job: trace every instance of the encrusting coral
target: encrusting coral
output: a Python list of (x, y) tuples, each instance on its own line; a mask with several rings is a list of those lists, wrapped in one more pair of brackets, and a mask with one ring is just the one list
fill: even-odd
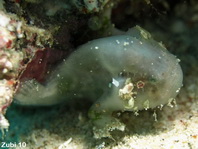
[(51, 40), (51, 35), (44, 30), (34, 27), (27, 25), (25, 21), (21, 20), (15, 15), (6, 13), (3, 8), (0, 11), (0, 126), (1, 130), (8, 129), (9, 123), (4, 116), (6, 112), (7, 108), (12, 102), (16, 87), (19, 84), (18, 79), (19, 77), (26, 67), (27, 63), (32, 59), (37, 51), (44, 50), (44, 44), (49, 45)]

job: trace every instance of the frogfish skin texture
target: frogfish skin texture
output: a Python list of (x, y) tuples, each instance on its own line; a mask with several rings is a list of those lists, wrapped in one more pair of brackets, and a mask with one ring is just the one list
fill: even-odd
[(66, 100), (79, 99), (91, 99), (94, 103), (89, 112), (89, 116), (95, 125), (96, 129), (104, 130), (97, 134), (99, 138), (105, 136), (110, 130), (109, 122), (117, 129), (123, 130), (123, 128), (120, 122), (111, 116), (113, 111), (137, 111), (156, 107), (167, 104), (175, 98), (179, 91), (182, 85), (183, 77), (182, 71), (177, 58), (173, 55), (160, 43), (153, 40), (149, 33), (137, 26), (136, 26), (123, 35), (107, 37), (91, 41), (81, 46), (66, 59), (50, 76), (46, 85), (44, 86), (40, 84), (35, 80), (27, 80), (26, 82), (22, 82), (21, 87), (15, 97), (20, 104), (27, 105), (50, 105), (62, 102)]

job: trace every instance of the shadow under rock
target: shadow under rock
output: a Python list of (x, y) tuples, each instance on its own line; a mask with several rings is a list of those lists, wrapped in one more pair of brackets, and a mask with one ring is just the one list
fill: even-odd
[[(49, 138), (53, 139), (57, 142), (56, 146), (62, 142), (66, 141), (71, 137), (73, 142), (78, 141), (74, 139), (79, 139), (82, 144), (86, 144), (90, 149), (94, 144), (94, 140), (92, 132), (92, 125), (89, 121), (87, 114), (91, 104), (90, 102), (85, 100), (81, 101), (64, 103), (64, 104), (47, 107), (42, 107), (22, 106), (14, 104), (11, 105), (8, 110), (6, 116), (10, 123), (10, 127), (4, 138), (1, 138), (1, 142), (3, 141), (7, 143), (12, 142), (12, 143), (17, 142), (15, 143), (22, 142), (26, 142), (28, 146), (34, 147), (36, 145), (34, 141), (34, 137), (31, 135), (35, 136), (38, 141), (45, 140), (50, 142)], [(43, 134), (44, 138), (40, 137), (39, 134)], [(50, 135), (45, 137), (44, 133), (45, 133)], [(56, 138), (58, 135), (58, 139)]]
[(7, 118), (10, 124), (10, 126), (7, 132), (6, 132), (4, 136), (3, 137), (1, 132), (1, 141), (8, 142), (17, 142), (21, 141), (20, 138), (20, 137), (25, 135), (26, 136), (30, 134), (33, 129), (40, 127), (48, 127), (48, 123), (58, 109), (58, 107), (57, 106), (51, 107), (33, 107), (25, 106), (27, 107), (17, 105), (13, 103), (8, 109), (6, 114), (6, 118)]
[[(125, 112), (118, 116), (115, 114), (112, 115), (118, 118), (126, 125), (126, 129), (124, 132), (118, 131), (113, 131), (112, 133), (113, 139), (106, 138), (98, 140), (93, 138), (92, 128), (93, 126), (90, 122), (87, 116), (88, 111), (91, 105), (90, 101), (83, 100), (83, 102), (79, 100), (80, 101), (49, 107), (25, 107), (13, 104), (11, 106), (8, 110), (6, 117), (9, 119), (10, 125), (9, 131), (6, 134), (5, 138), (0, 141), (7, 142), (21, 142), (25, 141), (28, 145), (32, 146), (36, 145), (31, 136), (33, 133), (38, 132), (37, 135), (42, 134), (46, 130), (50, 136), (46, 136), (46, 138), (40, 138), (45, 140), (53, 139), (58, 142), (62, 142), (66, 141), (72, 137), (72, 142), (78, 142), (83, 145), (89, 148), (96, 148), (105, 142), (105, 147), (109, 146), (110, 147), (115, 145), (122, 140), (122, 138), (126, 136), (154, 134), (158, 131), (154, 126), (156, 122), (153, 114), (154, 110), (140, 111), (138, 116), (135, 116), (133, 112)], [(156, 110), (157, 115), (159, 118), (162, 111)], [(55, 137), (58, 136), (58, 139)]]

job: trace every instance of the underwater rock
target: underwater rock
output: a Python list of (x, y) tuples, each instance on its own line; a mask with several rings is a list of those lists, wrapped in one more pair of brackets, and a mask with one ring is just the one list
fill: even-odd
[(94, 103), (89, 112), (89, 116), (94, 124), (94, 133), (96, 138), (106, 137), (110, 137), (110, 131), (115, 129), (124, 130), (125, 126), (112, 116), (113, 111), (133, 111), (137, 114), (138, 110), (146, 110), (151, 108), (160, 107), (173, 101), (182, 86), (183, 76), (179, 61), (174, 55), (170, 54), (162, 44), (157, 42), (152, 39), (150, 34), (138, 26), (136, 26), (123, 35), (114, 36), (93, 40), (81, 46), (74, 52), (48, 77), (48, 80), (44, 86), (34, 79), (28, 80), (22, 83), (15, 97), (18, 102), (23, 105), (51, 105), (63, 102), (67, 100), (80, 99), (91, 99)]
[(75, 3), (76, 7), (80, 10), (85, 13), (89, 13), (98, 12), (103, 9), (105, 5), (110, 1), (108, 0), (86, 0), (79, 2), (81, 1), (75, 0), (72, 2)]
[(27, 64), (33, 57), (35, 53), (39, 50), (43, 50), (45, 45), (49, 45), (51, 38), (51, 34), (43, 29), (41, 29), (27, 25), (25, 21), (19, 19), (16, 15), (0, 10), (0, 128), (3, 132), (4, 129), (8, 129), (9, 123), (4, 116), (6, 113), (7, 109), (12, 102), (13, 98), (13, 94), (14, 94), (18, 84), (18, 78), (25, 69)]

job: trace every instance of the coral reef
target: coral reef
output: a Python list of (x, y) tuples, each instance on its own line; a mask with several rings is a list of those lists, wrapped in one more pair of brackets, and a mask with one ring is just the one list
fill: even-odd
[(6, 112), (7, 108), (11, 103), (13, 99), (13, 96), (18, 85), (18, 80), (20, 75), (24, 70), (26, 68), (26, 64), (31, 60), (36, 52), (44, 49), (44, 43), (49, 45), (50, 39), (50, 34), (43, 30), (35, 27), (29, 26), (24, 21), (19, 19), (16, 15), (12, 14), (8, 14), (3, 11), (0, 11), (0, 72), (1, 70), (0, 79), (0, 92), (1, 90), (0, 99), (0, 125), (1, 129), (8, 129), (9, 125), (8, 121), (3, 117)]
[[(16, 148), (20, 148), (20, 144), (26, 144), (26, 148), (55, 148), (102, 149), (135, 148), (139, 149), (148, 148), (180, 148), (184, 149), (197, 148), (197, 102), (198, 85), (197, 80), (197, 31), (197, 0), (160, 1), (156, 0), (93, 0), (89, 1), (83, 0), (1, 0), (0, 7), (2, 16), (1, 29), (3, 35), (1, 41), (2, 45), (1, 52), (5, 55), (2, 56), (1, 77), (2, 117), (1, 122), (5, 129), (9, 125), (5, 117), (10, 121), (9, 130), (1, 141), (7, 145), (16, 142)], [(67, 76), (70, 71), (75, 74), (73, 66), (81, 68), (73, 59), (78, 58), (77, 62), (82, 60), (81, 54), (85, 60), (95, 60), (91, 55), (103, 47), (111, 47), (110, 43), (116, 43), (115, 49), (122, 48), (119, 42), (123, 39), (123, 47), (132, 47), (122, 37), (126, 37), (136, 41), (133, 47), (144, 47), (136, 53), (146, 53), (144, 46), (157, 48), (168, 54), (163, 58), (172, 57), (169, 61), (160, 60), (156, 63), (159, 67), (151, 62), (159, 59), (147, 59), (142, 68), (148, 71), (151, 67), (152, 73), (158, 74), (159, 81), (152, 80), (147, 81), (148, 77), (142, 73), (143, 79), (126, 72), (122, 71), (116, 75), (99, 76), (93, 84), (90, 77), (79, 77), (82, 83), (72, 86), (72, 83), (77, 84), (71, 78), (67, 85), (61, 79), (60, 75)], [(138, 96), (149, 93), (147, 85), (153, 81), (153, 86), (158, 85), (157, 91), (161, 91), (170, 84), (174, 85), (175, 80), (165, 83), (158, 84), (162, 79), (160, 72), (167, 69), (166, 76), (172, 77), (167, 67), (160, 67), (165, 64), (175, 65), (179, 69), (178, 60), (170, 53), (174, 53), (181, 60), (180, 64), (184, 74), (184, 84), (175, 100), (171, 98), (160, 98), (164, 106), (155, 105), (153, 101), (137, 100)], [(116, 60), (110, 68), (109, 63), (115, 59), (107, 55), (105, 60), (101, 58), (99, 64), (105, 65), (106, 75), (113, 71), (116, 65), (121, 65), (122, 61)], [(52, 95), (67, 88), (72, 91), (68, 99), (54, 100)], [(107, 104), (103, 104), (105, 100), (113, 94), (118, 94), (121, 104), (111, 101)], [(132, 30), (134, 34), (124, 32), (136, 25), (140, 26), (149, 31), (158, 42), (154, 41), (146, 31), (137, 27)], [(96, 63), (87, 63), (87, 71), (92, 70), (87, 74), (96, 73), (97, 67), (90, 67)], [(91, 44), (95, 47), (91, 52), (84, 56), (81, 52)], [(21, 92), (21, 98), (11, 104), (13, 95)], [(172, 94), (160, 94), (166, 96), (175, 97), (177, 90), (175, 86)], [(100, 38), (112, 40), (106, 44), (99, 46), (99, 42), (105, 42)], [(26, 106), (29, 105), (50, 105), (58, 102), (62, 103), (54, 106)], [(9, 25), (4, 26), (9, 19), (13, 30), (9, 30)], [(78, 70), (79, 76), (86, 76), (86, 72)], [(68, 72), (61, 71), (64, 65), (68, 68)], [(94, 134), (97, 138), (108, 136), (107, 138), (93, 139), (93, 127)], [(119, 50), (112, 55), (118, 55), (124, 50)], [(113, 37), (119, 37), (119, 41), (113, 41)], [(31, 94), (27, 95), (28, 89), (33, 89)], [(107, 79), (101, 83), (98, 78)], [(61, 90), (54, 90), (55, 86), (63, 84), (57, 87)], [(92, 99), (99, 99), (94, 105)], [(134, 61), (144, 61), (143, 57)], [(182, 74), (178, 73), (180, 80), (182, 80)], [(152, 58), (156, 55), (145, 54)], [(9, 101), (3, 99), (9, 95)], [(170, 52), (163, 48), (163, 43)], [(166, 92), (171, 93), (171, 86)], [(106, 53), (114, 49), (106, 49)], [(84, 80), (89, 82), (83, 85)], [(130, 60), (126, 58), (125, 64)], [(26, 105), (21, 107), (18, 103)], [(115, 129), (126, 130), (122, 132)], [(132, 51), (128, 49), (124, 53)], [(31, 98), (35, 96), (40, 98)], [(46, 99), (42, 101), (38, 99)], [(17, 87), (19, 92), (16, 92)], [(155, 69), (160, 71), (153, 71)]]

